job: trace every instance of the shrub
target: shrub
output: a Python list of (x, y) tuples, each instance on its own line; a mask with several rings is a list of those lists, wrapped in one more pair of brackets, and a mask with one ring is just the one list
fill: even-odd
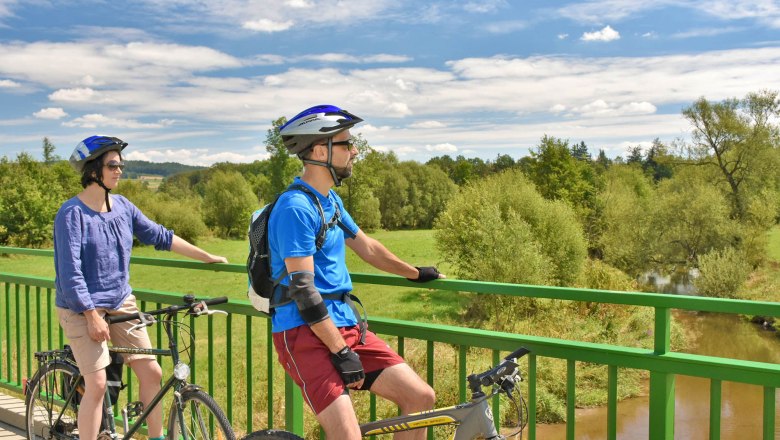
[(694, 285), (700, 295), (712, 297), (737, 298), (737, 293), (747, 279), (750, 274), (751, 268), (745, 257), (744, 253), (732, 248), (727, 248), (707, 253), (699, 257), (699, 275), (694, 281)]

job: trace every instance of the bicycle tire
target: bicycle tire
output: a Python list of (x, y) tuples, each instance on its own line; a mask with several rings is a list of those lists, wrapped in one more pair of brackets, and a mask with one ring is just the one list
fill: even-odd
[(63, 400), (73, 386), (83, 386), (83, 379), (76, 383), (81, 375), (75, 366), (63, 361), (56, 360), (43, 365), (27, 385), (27, 394), (25, 400), (25, 415), (28, 440), (35, 440), (56, 438), (61, 439), (79, 439), (77, 422), (78, 406), (72, 398), (67, 404)]
[(304, 440), (302, 437), (286, 431), (274, 430), (263, 430), (253, 432), (244, 437), (242, 440)]
[[(188, 439), (203, 439), (236, 440), (235, 435), (227, 418), (222, 410), (210, 395), (200, 390), (187, 390), (182, 393), (181, 397), (184, 426)], [(168, 434), (165, 439), (175, 440), (181, 438), (181, 426), (178, 417), (177, 403), (174, 398), (168, 420)]]

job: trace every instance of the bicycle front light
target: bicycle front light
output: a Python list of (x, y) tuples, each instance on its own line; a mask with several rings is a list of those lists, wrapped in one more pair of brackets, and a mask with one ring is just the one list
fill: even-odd
[(178, 363), (174, 368), (173, 373), (174, 377), (179, 380), (184, 380), (188, 378), (190, 374), (190, 369), (188, 365), (183, 363)]

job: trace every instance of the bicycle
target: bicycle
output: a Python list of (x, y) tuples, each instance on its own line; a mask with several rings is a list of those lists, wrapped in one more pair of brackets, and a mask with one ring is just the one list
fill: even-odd
[[(518, 382), (522, 381), (517, 360), (531, 351), (522, 347), (505, 357), (497, 366), (482, 373), (469, 375), (467, 380), (471, 395), (470, 401), (454, 406), (394, 417), (361, 424), (360, 429), (362, 437), (383, 434), (389, 434), (434, 426), (455, 425), (455, 430), (452, 440), (474, 440), (479, 439), (496, 440), (519, 436), (522, 438), (522, 433), (527, 423), (527, 408), (523, 397), (518, 393), (520, 404), (516, 401), (513, 394)], [(505, 437), (500, 435), (496, 430), (492, 412), (489, 405), (489, 400), (499, 394), (505, 394), (516, 407), (518, 415), (517, 432)], [(296, 434), (281, 430), (263, 430), (250, 433), (241, 440), (304, 440)], [(492, 387), (488, 393), (483, 392), (482, 387)]]
[[(186, 382), (190, 373), (189, 365), (181, 361), (180, 354), (186, 352), (191, 363), (191, 349), (194, 344), (194, 335), (187, 325), (175, 319), (180, 311), (186, 311), (185, 316), (200, 316), (226, 312), (219, 310), (209, 310), (208, 306), (228, 302), (225, 297), (196, 302), (194, 295), (184, 295), (182, 305), (174, 305), (149, 312), (109, 316), (105, 319), (111, 324), (135, 320), (140, 320), (128, 331), (150, 326), (157, 322), (163, 325), (169, 342), (167, 350), (159, 348), (148, 349), (124, 347), (110, 347), (109, 351), (117, 353), (147, 354), (171, 357), (174, 365), (173, 372), (149, 404), (148, 409), (152, 409), (161, 403), (167, 393), (172, 392), (174, 397), (169, 411), (166, 439), (217, 439), (236, 440), (231, 425), (217, 403), (197, 385)], [(28, 440), (47, 439), (75, 440), (79, 438), (77, 423), (78, 405), (84, 389), (83, 379), (68, 346), (67, 348), (35, 353), (40, 368), (26, 386), (25, 397), (27, 436)], [(103, 406), (103, 413), (98, 440), (117, 439), (130, 439), (142, 426), (149, 412), (145, 411), (141, 402), (131, 402), (122, 410), (123, 436), (117, 433), (111, 399), (107, 388)], [(180, 351), (174, 329), (182, 333), (189, 334), (190, 344)], [(158, 322), (155, 317), (161, 315), (162, 319)]]

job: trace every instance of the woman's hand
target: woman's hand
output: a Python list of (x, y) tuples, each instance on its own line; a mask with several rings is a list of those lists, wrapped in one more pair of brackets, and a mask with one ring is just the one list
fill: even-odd
[(94, 340), (98, 342), (109, 341), (110, 339), (110, 335), (108, 323), (103, 318), (95, 309), (84, 311), (84, 313), (87, 323), (88, 335)]
[(213, 255), (208, 253), (206, 259), (202, 260), (205, 263), (228, 263), (228, 261), (225, 257)]

